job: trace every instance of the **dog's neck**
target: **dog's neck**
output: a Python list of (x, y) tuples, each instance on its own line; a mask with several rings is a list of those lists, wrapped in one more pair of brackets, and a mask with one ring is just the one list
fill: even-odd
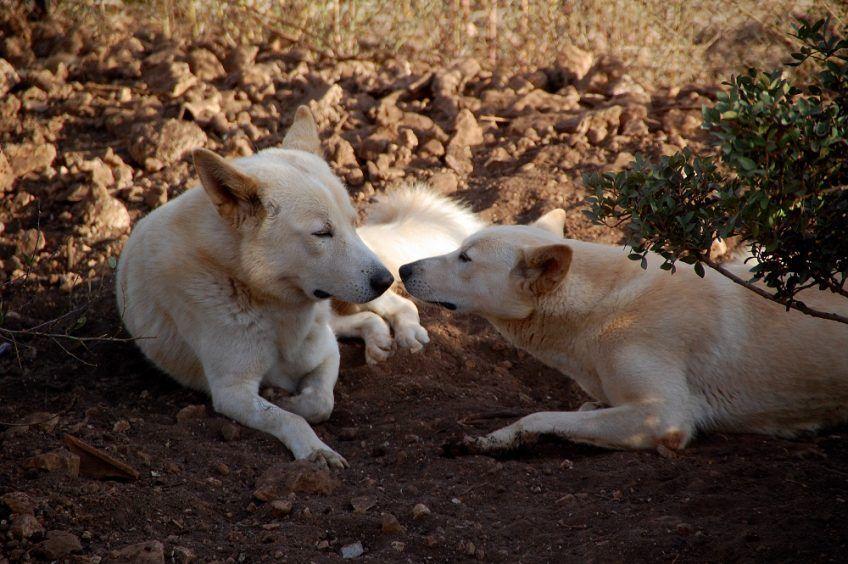
[(538, 356), (543, 352), (556, 348), (564, 351), (571, 348), (573, 341), (594, 325), (607, 309), (604, 303), (609, 294), (604, 284), (600, 284), (588, 273), (581, 272), (578, 267), (573, 269), (557, 288), (545, 295), (537, 297), (530, 315), (521, 319), (486, 318), (512, 344)]

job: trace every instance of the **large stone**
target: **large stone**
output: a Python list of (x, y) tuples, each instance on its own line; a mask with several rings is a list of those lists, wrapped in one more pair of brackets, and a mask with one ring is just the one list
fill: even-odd
[(339, 480), (333, 476), (329, 470), (306, 461), (296, 461), (291, 463), (279, 463), (270, 467), (257, 479), (254, 497), (262, 501), (270, 501), (283, 498), (290, 493), (302, 493), (328, 495), (334, 492), (340, 485)]
[(82, 546), (77, 536), (67, 531), (49, 531), (46, 535), (46, 539), (37, 545), (34, 549), (35, 554), (47, 560), (53, 561), (58, 560), (74, 552), (82, 551)]
[(131, 131), (129, 151), (133, 159), (150, 171), (156, 171), (181, 159), (185, 155), (193, 150), (204, 146), (207, 141), (206, 134), (194, 123), (169, 118), (164, 124), (154, 123), (141, 123), (134, 126)]

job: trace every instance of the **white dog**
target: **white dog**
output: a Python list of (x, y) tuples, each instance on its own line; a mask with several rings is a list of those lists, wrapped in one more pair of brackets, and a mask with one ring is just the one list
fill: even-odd
[[(310, 459), (340, 468), (348, 463), (319, 439), (308, 423), (326, 420), (333, 410), (333, 390), (339, 371), (339, 348), (330, 323), (346, 334), (365, 337), (370, 356), (378, 360), (393, 348), (385, 321), (367, 310), (349, 318), (332, 314), (329, 297), (349, 303), (368, 303), (384, 293), (394, 282), (393, 276), (355, 230), (356, 214), (346, 191), (322, 157), (316, 125), (308, 108), (300, 107), (281, 147), (229, 162), (204, 149), (194, 152), (194, 161), (203, 189), (190, 189), (138, 222), (125, 246), (118, 267), (116, 289), (118, 307), (127, 328), (140, 348), (157, 366), (184, 385), (210, 393), (215, 410), (250, 427), (275, 435), (300, 459)], [(380, 235), (380, 216), (364, 231), (384, 240), (371, 242), (396, 260), (410, 254), (388, 252), (389, 247), (428, 237), (429, 233), (412, 233), (429, 225), (406, 218), (401, 208), (412, 200), (423, 202), (429, 197), (420, 189), (409, 189), (388, 197), (374, 210), (388, 222), (411, 228)], [(395, 295), (367, 306), (387, 316), (401, 345), (415, 350), (428, 340), (412, 303)], [(257, 393), (263, 381), (295, 393), (279, 406), (265, 400)], [(468, 220), (474, 216), (433, 195), (443, 212), (455, 211)], [(446, 248), (443, 242), (419, 250), (423, 252)], [(428, 226), (438, 236), (439, 228)]]
[[(690, 267), (680, 264), (675, 275), (659, 270), (660, 257), (650, 257), (647, 271), (623, 255), (620, 248), (562, 238), (565, 211), (555, 210), (530, 226), (495, 226), (472, 235), (455, 252), (405, 265), (399, 270), (406, 289), (414, 296), (454, 310), (481, 314), (509, 341), (571, 377), (598, 403), (588, 404), (578, 412), (545, 412), (532, 414), (485, 437), (464, 440), (470, 449), (484, 452), (511, 448), (546, 434), (610, 448), (683, 448), (698, 431), (754, 432), (787, 436), (848, 420), (848, 326), (808, 316), (769, 301), (712, 271), (701, 281)], [(829, 292), (806, 290), (798, 298), (817, 309), (848, 314), (847, 301)], [(730, 268), (744, 276), (747, 267), (738, 264)]]

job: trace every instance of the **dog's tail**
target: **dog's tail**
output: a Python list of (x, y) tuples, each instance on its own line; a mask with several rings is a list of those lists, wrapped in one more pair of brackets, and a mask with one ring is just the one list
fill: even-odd
[(357, 231), (367, 245), (377, 254), (388, 268), (397, 276), (397, 270), (401, 265), (424, 258), (454, 251), (466, 237), (482, 228), (486, 225), (468, 208), (438, 193), (422, 182), (403, 186), (377, 197), (376, 202), (367, 208), (367, 221)]

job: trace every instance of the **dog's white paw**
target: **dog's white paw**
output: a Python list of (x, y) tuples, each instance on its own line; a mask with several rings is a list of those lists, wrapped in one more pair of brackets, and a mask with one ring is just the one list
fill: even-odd
[(410, 323), (401, 325), (395, 327), (395, 339), (399, 347), (406, 349), (413, 353), (421, 351), (426, 344), (429, 343), (429, 336), (427, 331), (424, 327), (417, 323)]
[(367, 364), (375, 364), (386, 360), (394, 353), (394, 341), (388, 326), (384, 322), (380, 324), (376, 324), (363, 335), (363, 339), (365, 344), (365, 356)]
[(343, 456), (328, 448), (321, 448), (313, 451), (306, 459), (323, 467), (336, 468), (340, 469), (349, 468), (349, 464)]

